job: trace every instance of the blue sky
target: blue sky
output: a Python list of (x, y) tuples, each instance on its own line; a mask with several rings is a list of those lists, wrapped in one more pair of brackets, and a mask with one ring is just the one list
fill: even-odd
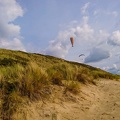
[[(9, 49), (20, 50), (28, 52), (33, 52), (56, 56), (56, 57), (63, 58), (67, 60), (80, 62), (100, 68), (110, 72), (120, 74), (120, 14), (120, 0), (4, 0), (0, 0), (0, 47)], [(70, 38), (72, 35), (74, 38), (74, 47), (71, 47)], [(79, 57), (80, 54), (86, 55)]]

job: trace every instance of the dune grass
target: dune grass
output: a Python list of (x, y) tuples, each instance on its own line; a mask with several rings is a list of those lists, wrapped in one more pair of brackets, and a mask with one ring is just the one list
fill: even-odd
[(4, 49), (0, 49), (0, 93), (1, 119), (6, 120), (10, 120), (14, 119), (12, 117), (18, 108), (27, 100), (32, 101), (30, 102), (37, 100), (42, 100), (46, 98), (50, 95), (51, 95), (51, 85), (56, 85), (65, 87), (65, 91), (68, 91), (74, 94), (78, 94), (80, 89), (80, 84), (87, 84), (87, 83), (91, 84), (95, 84), (95, 81), (99, 79), (99, 78), (116, 79), (120, 79), (120, 75), (114, 75), (112, 74), (91, 66), (74, 62), (66, 61), (62, 59), (56, 58), (51, 56), (47, 56), (39, 54), (25, 53), (26, 52), (8, 50)]

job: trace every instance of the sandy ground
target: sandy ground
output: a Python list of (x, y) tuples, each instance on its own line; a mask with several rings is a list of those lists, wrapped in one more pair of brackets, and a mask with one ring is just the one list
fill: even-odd
[[(65, 100), (60, 92), (63, 90), (59, 89), (54, 93), (56, 94), (54, 98), (53, 102), (39, 102), (29, 105), (30, 106), (26, 109), (25, 107), (25, 112), (21, 113), (19, 114), (21, 115), (17, 115), (18, 120), (120, 120), (120, 82), (116, 81), (108, 80), (100, 80), (95, 87), (95, 85), (88, 85), (82, 86), (80, 94), (78, 96), (74, 96), (69, 93), (68, 98), (67, 96)], [(24, 117), (26, 119), (23, 119), (23, 115)]]

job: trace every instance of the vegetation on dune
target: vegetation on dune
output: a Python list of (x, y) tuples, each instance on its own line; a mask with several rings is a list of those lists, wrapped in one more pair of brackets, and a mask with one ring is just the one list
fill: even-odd
[(114, 75), (110, 73), (104, 71), (87, 65), (74, 62), (66, 61), (62, 59), (56, 58), (51, 56), (47, 56), (39, 54), (25, 53), (25, 52), (0, 49), (0, 97), (1, 119), (6, 120), (11, 120), (13, 119), (13, 115), (19, 107), (21, 105), (26, 101), (29, 100), (29, 101), (42, 100), (50, 95), (51, 95), (51, 85), (63, 86), (65, 89), (65, 93), (68, 91), (74, 94), (78, 94), (80, 90), (80, 84), (85, 84), (89, 83), (91, 84), (95, 84), (96, 80), (100, 78), (114, 79), (118, 79), (120, 78), (118, 75)]

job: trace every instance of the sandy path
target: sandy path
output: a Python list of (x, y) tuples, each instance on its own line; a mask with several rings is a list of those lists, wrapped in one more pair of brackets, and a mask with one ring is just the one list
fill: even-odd
[[(48, 102), (48, 101), (44, 104), (40, 102), (35, 103), (28, 107), (25, 114), (26, 118), (25, 120), (120, 120), (120, 82), (116, 81), (108, 80), (100, 80), (95, 87), (95, 85), (87, 85), (82, 87), (81, 90), (80, 95), (76, 96), (72, 96), (68, 98), (71, 100), (64, 100), (61, 93), (62, 93), (61, 89), (58, 90), (60, 91), (56, 91), (57, 95), (58, 95), (59, 99), (55, 99), (54, 102)], [(18, 119), (23, 120), (24, 120), (23, 117)]]
[(100, 92), (101, 90), (102, 95), (101, 93), (101, 96), (98, 97), (100, 98), (95, 101), (95, 102), (96, 103), (91, 106), (89, 111), (88, 112), (89, 120), (120, 120), (120, 82), (107, 80), (106, 81), (104, 80), (102, 81), (98, 84), (98, 88)]
[(73, 103), (68, 104), (68, 103), (65, 104), (66, 108), (68, 108), (69, 112), (68, 110), (67, 112), (63, 110), (62, 115), (60, 120), (120, 120), (120, 82), (116, 81), (108, 80), (102, 80), (97, 83), (97, 86), (90, 86), (92, 85), (86, 86), (84, 87), (81, 92), (82, 93), (78, 103)]

